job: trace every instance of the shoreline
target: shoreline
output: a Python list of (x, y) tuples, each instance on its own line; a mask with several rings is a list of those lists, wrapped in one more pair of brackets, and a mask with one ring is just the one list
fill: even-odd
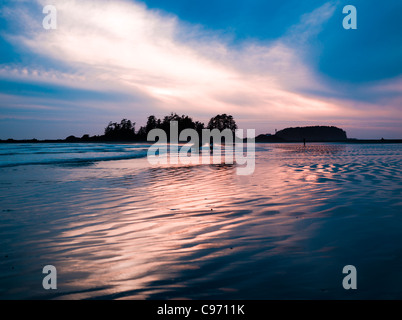
[[(54, 140), (50, 139), (41, 140), (33, 139), (28, 139), (16, 140), (12, 139), (2, 140), (0, 138), (0, 144), (7, 144), (30, 143), (97, 143), (120, 144), (130, 144), (139, 143), (148, 144), (153, 141), (143, 141), (121, 140), (114, 140), (116, 141), (108, 140), (86, 140), (82, 139), (71, 141), (64, 139), (58, 139)], [(318, 140), (310, 141), (306, 141), (306, 143), (333, 143), (368, 144), (388, 144), (393, 143), (397, 144), (402, 143), (402, 139), (349, 139), (347, 140), (330, 141)], [(269, 143), (276, 143), (274, 144), (283, 143), (285, 144), (290, 143), (303, 143), (303, 141), (281, 141), (277, 140), (267, 141), (256, 140), (255, 143), (260, 143), (264, 144)]]

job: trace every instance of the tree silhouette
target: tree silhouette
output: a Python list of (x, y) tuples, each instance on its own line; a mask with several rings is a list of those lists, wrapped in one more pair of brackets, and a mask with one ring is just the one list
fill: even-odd
[(195, 128), (194, 128), (197, 132), (200, 138), (202, 135), (202, 131), (205, 127), (204, 123), (197, 121), (195, 123)]
[(213, 129), (217, 129), (221, 131), (225, 129), (229, 129), (234, 133), (237, 128), (238, 128), (236, 123), (232, 115), (221, 114), (211, 118), (208, 124), (207, 128), (211, 130)]
[(125, 119), (123, 119), (120, 123), (112, 122), (111, 121), (105, 129), (105, 138), (108, 140), (135, 140), (136, 136), (135, 131), (135, 123), (133, 123), (129, 120)]
[(194, 122), (192, 118), (187, 115), (183, 115), (179, 116), (177, 113), (173, 113), (173, 112), (163, 118), (163, 120), (157, 118), (153, 115), (148, 117), (146, 125), (143, 127), (141, 127), (137, 133), (137, 140), (145, 141), (147, 140), (147, 136), (150, 131), (154, 129), (161, 129), (165, 131), (169, 139), (170, 137), (170, 124), (173, 120), (178, 122), (178, 127), (179, 133), (185, 129), (195, 129), (201, 137), (202, 131), (205, 127), (204, 123), (197, 121)]
[(153, 115), (152, 115), (148, 117), (147, 123), (145, 129), (145, 130), (147, 134), (152, 130), (158, 128), (160, 125), (160, 120), (158, 119)]
[(204, 128), (204, 124), (198, 121), (194, 122), (192, 118), (186, 115), (179, 116), (177, 113), (172, 113), (169, 115), (164, 117), (163, 121), (158, 120), (160, 125), (156, 126), (162, 129), (167, 133), (168, 137), (170, 137), (170, 122), (173, 121), (178, 121), (178, 125), (179, 135), (183, 129), (193, 129), (198, 131), (200, 135), (201, 134), (201, 130)]

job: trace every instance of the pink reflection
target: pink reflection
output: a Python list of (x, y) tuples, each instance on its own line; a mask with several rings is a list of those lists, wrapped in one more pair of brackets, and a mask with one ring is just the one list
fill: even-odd
[[(183, 289), (189, 284), (182, 277), (191, 273), (190, 281), (206, 281), (213, 275), (203, 272), (204, 265), (216, 261), (224, 261), (213, 269), (215, 276), (268, 256), (283, 254), (307, 254), (303, 241), (315, 231), (319, 223), (307, 229), (301, 220), (314, 218), (313, 208), (326, 197), (319, 195), (323, 190), (334, 190), (331, 184), (319, 184), (318, 180), (322, 178), (331, 179), (332, 171), (320, 165), (314, 167), (304, 155), (305, 150), (280, 146), (270, 152), (266, 150), (257, 157), (257, 169), (253, 176), (236, 176), (235, 165), (206, 165), (149, 167), (146, 161), (105, 163), (85, 172), (88, 177), (102, 170), (110, 176), (107, 187), (100, 187), (76, 200), (82, 213), (77, 212), (75, 219), (62, 226), (57, 242), (67, 252), (61, 263), (60, 273), (71, 274), (64, 284), (64, 291), (79, 291), (62, 297), (78, 299), (96, 297), (145, 299), (165, 292)], [(331, 151), (314, 148), (306, 151), (319, 156)], [(219, 290), (232, 293), (237, 288), (224, 285)], [(246, 256), (243, 260), (235, 257), (239, 254)], [(87, 291), (86, 288), (100, 288), (96, 291)], [(283, 152), (289, 153), (284, 159)], [(269, 160), (263, 159), (268, 154)]]

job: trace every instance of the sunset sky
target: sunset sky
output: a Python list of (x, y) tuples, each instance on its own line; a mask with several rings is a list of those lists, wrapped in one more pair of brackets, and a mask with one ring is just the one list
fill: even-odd
[[(145, 124), (147, 115), (162, 117), (171, 112), (187, 115), (204, 122), (219, 113), (232, 114), (242, 129), (256, 129), (256, 133), (268, 133), (291, 126), (320, 125), (335, 125), (346, 130), (350, 138), (402, 138), (402, 1), (349, 0), (345, 1), (287, 0), (278, 1), (258, 0), (146, 0), (142, 1), (70, 0), (1, 1), (0, 20), (0, 139), (15, 138), (64, 138), (70, 135), (101, 134), (108, 122), (127, 118), (137, 123), (136, 129)], [(42, 8), (49, 3), (57, 7), (57, 30), (44, 30)], [(357, 7), (357, 30), (345, 30), (342, 25), (344, 6), (350, 4)]]

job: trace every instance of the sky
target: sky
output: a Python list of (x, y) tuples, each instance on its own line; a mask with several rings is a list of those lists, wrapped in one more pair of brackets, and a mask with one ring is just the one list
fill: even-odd
[[(210, 118), (221, 113), (232, 114), (241, 129), (255, 129), (257, 133), (271, 133), (287, 127), (315, 125), (333, 125), (345, 129), (349, 138), (402, 138), (402, 18), (402, 1), (347, 0), (343, 1), (293, 0), (272, 1), (266, 0), (115, 0), (2, 0), (0, 6), (0, 139), (58, 139), (73, 135), (77, 136), (102, 134), (109, 121), (119, 122), (123, 117), (132, 120), (138, 129), (151, 114), (161, 118), (171, 112), (189, 115), (194, 119), (207, 123)], [(43, 26), (43, 8), (50, 4), (57, 8), (57, 29), (46, 30)], [(353, 4), (357, 11), (357, 29), (343, 29), (343, 7)]]

